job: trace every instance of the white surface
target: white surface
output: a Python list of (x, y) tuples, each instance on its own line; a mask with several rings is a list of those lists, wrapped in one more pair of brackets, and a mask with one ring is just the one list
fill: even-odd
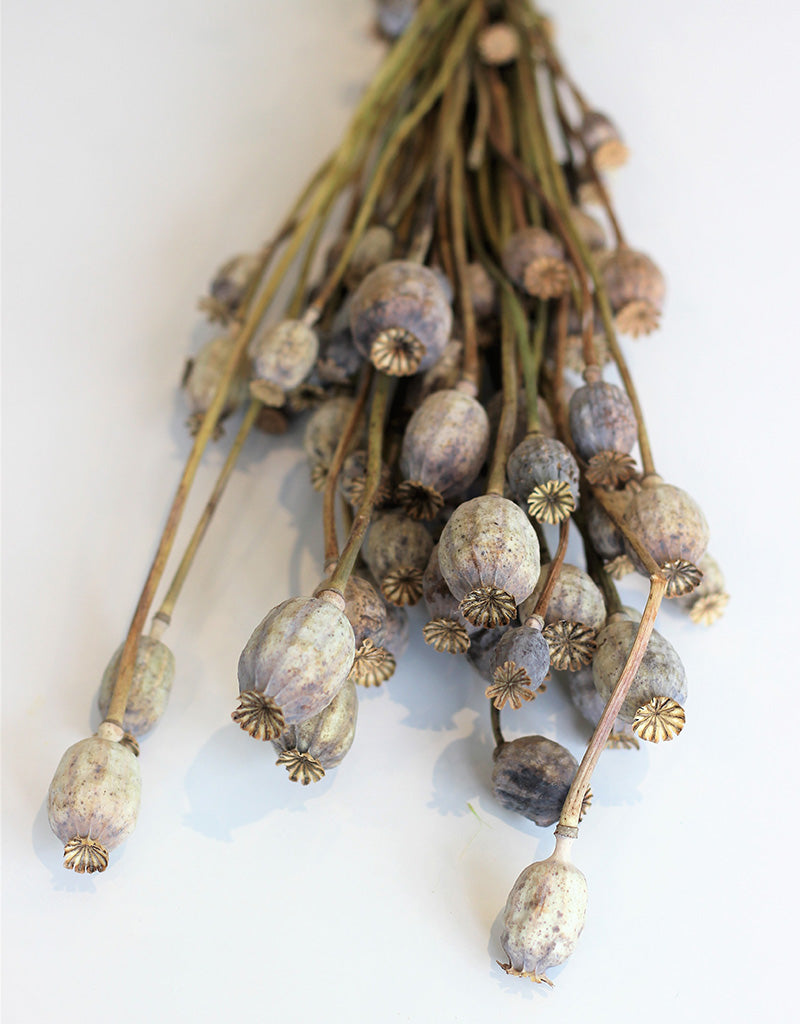
[[(313, 790), (291, 785), (271, 755), (231, 724), (237, 652), (269, 606), (315, 585), (321, 551), (318, 510), (296, 438), (252, 439), (203, 549), (168, 635), (179, 672), (168, 714), (143, 745), (144, 803), (137, 831), (100, 878), (65, 873), (42, 803), (62, 751), (97, 724), (92, 702), (107, 658), (123, 637), (188, 445), (177, 383), (185, 356), (205, 336), (192, 307), (219, 261), (266, 238), (307, 173), (336, 143), (359, 91), (379, 59), (365, 0), (255, 2), (26, 3), (5, 3), (4, 712), (4, 1021), (290, 1019), (340, 1021), (630, 1021), (789, 1019), (795, 969), (794, 809), (797, 660), (794, 652), (797, 506), (796, 189), (797, 6), (788, 3), (564, 1), (552, 5), (563, 55), (590, 97), (617, 120), (633, 150), (632, 164), (615, 179), (615, 196), (631, 241), (654, 255), (669, 274), (669, 303), (661, 334), (628, 348), (661, 472), (702, 502), (733, 597), (726, 619), (704, 632), (668, 607), (659, 626), (681, 652), (690, 679), (689, 723), (680, 741), (664, 748), (604, 755), (593, 785), (596, 800), (574, 852), (590, 883), (589, 918), (578, 948), (550, 991), (501, 974), (496, 920), (517, 873), (551, 849), (551, 833), (500, 811), (489, 796), (490, 741), (478, 676), (415, 643), (397, 675), (381, 692), (364, 695), (356, 747), (340, 769)], [(541, 731), (580, 752), (586, 733), (553, 687), (508, 732)], [(191, 524), (222, 457), (216, 450), (201, 473), (186, 522)]]

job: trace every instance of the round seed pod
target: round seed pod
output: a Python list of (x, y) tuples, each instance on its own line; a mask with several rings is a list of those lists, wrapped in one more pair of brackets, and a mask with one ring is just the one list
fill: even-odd
[(80, 741), (69, 748), (60, 761), (50, 786), (48, 796), (48, 817), (51, 829), (65, 845), (64, 866), (79, 873), (103, 872), (107, 866), (110, 852), (125, 840), (135, 828), (141, 799), (141, 776), (137, 757), (128, 746), (108, 737), (122, 737), (119, 729), (103, 724), (96, 735)]
[(454, 511), (442, 533), (439, 545), (439, 562), (442, 573), (452, 593), (459, 601), (462, 612), (473, 624), (492, 627), (509, 623), (516, 616), (516, 607), (532, 592), (539, 575), (539, 545), (534, 529), (524, 512), (514, 502), (495, 494), (488, 494), (465, 502)]
[(492, 652), (492, 679), (485, 696), (500, 710), (508, 703), (514, 709), (519, 709), (524, 701), (533, 700), (541, 688), (550, 666), (549, 648), (539, 625), (512, 627), (499, 639)]
[(615, 317), (615, 324), (620, 332), (637, 337), (651, 332), (658, 327), (665, 296), (665, 283), (663, 275), (651, 258), (625, 246), (605, 255), (600, 266), (604, 286)]
[[(552, 592), (549, 603), (544, 613), (545, 624), (563, 621), (582, 623), (592, 629), (599, 629), (606, 621), (606, 610), (602, 592), (585, 571), (571, 564), (563, 563)], [(551, 563), (543, 564), (540, 577), (532, 594), (521, 605), (519, 611), (521, 621), (532, 615), (536, 604), (546, 584)]]
[(352, 679), (348, 679), (328, 706), (302, 724), (288, 726), (272, 744), (280, 755), (276, 763), (285, 767), (291, 780), (307, 785), (324, 777), (326, 771), (339, 765), (351, 748), (355, 736), (358, 712), (358, 700), (356, 686)]
[[(682, 663), (673, 646), (657, 632), (653, 630), (648, 646), (629, 691), (617, 716), (624, 722), (635, 723), (638, 712), (655, 698), (663, 698), (678, 706), (685, 702), (687, 694), (686, 674)], [(607, 702), (620, 677), (635, 640), (638, 625), (622, 613), (610, 617), (607, 623), (597, 634), (597, 647), (592, 665), (595, 686), (603, 701)], [(676, 724), (672, 714), (674, 710), (671, 706), (658, 716), (654, 726), (659, 739), (671, 738), (679, 733), (683, 723)], [(655, 738), (634, 729), (641, 738)]]
[(345, 305), (345, 311), (348, 315), (343, 323), (337, 324), (338, 318), (334, 321), (333, 329), (321, 341), (321, 349), (316, 366), (316, 373), (322, 383), (346, 385), (361, 368), (364, 362), (364, 357), (354, 346), (349, 325), (349, 312)]
[(484, 408), (474, 397), (458, 389), (435, 392), (426, 398), (411, 417), (405, 431), (400, 458), (400, 469), (405, 481), (397, 489), (397, 498), (409, 515), (420, 520), (434, 518), (446, 499), (463, 492), (476, 478), (485, 460), (489, 441), (489, 422)]
[(579, 470), (573, 455), (562, 442), (539, 433), (529, 435), (513, 449), (507, 464), (507, 475), (510, 488), (516, 500), (527, 507), (531, 517), (541, 522), (558, 523), (569, 516), (578, 505), (579, 493)]
[(496, 312), (497, 306), (497, 286), (482, 264), (478, 262), (471, 262), (467, 267), (468, 288), (475, 315), (478, 320), (486, 320)]
[[(196, 434), (208, 410), (215, 399), (219, 384), (236, 342), (232, 335), (222, 335), (205, 344), (193, 358), (187, 361), (182, 383), (190, 413), (187, 423), (192, 435)], [(220, 422), (237, 410), (246, 401), (249, 392), (248, 387), (249, 367), (245, 359), (233, 377), (220, 417)]]
[(592, 154), (596, 167), (600, 170), (611, 170), (622, 166), (627, 162), (629, 154), (627, 147), (623, 143), (617, 128), (605, 114), (597, 111), (587, 111), (584, 115), (580, 131), (582, 139), (588, 151)]
[(621, 388), (601, 380), (594, 380), (577, 389), (572, 396), (569, 405), (569, 422), (570, 430), (578, 455), (587, 462), (602, 452), (611, 452), (629, 453), (637, 441), (637, 427), (635, 415), (628, 396)]
[(344, 275), (344, 284), (351, 291), (355, 290), (361, 282), (370, 272), (391, 259), (394, 246), (394, 235), (390, 229), (382, 225), (373, 225), (366, 230), (357, 244)]
[[(315, 489), (321, 490), (324, 486), (330, 464), (346, 423), (353, 410), (354, 400), (347, 396), (338, 396), (325, 402), (314, 411), (307, 422), (304, 434), (303, 446), (310, 463), (312, 479)], [(356, 430), (352, 443), (352, 449), (358, 448), (364, 432)]]
[[(576, 671), (557, 672), (557, 677), (564, 685), (572, 701), (578, 710), (593, 728), (598, 724), (605, 708), (605, 702), (600, 696), (595, 687), (592, 668), (589, 664)], [(615, 722), (607, 744), (610, 748), (639, 748), (638, 740), (631, 727), (630, 723), (624, 722), (618, 717)]]
[(284, 404), (286, 392), (298, 386), (313, 369), (318, 355), (319, 345), (316, 332), (300, 320), (284, 320), (257, 335), (251, 344), (253, 378), (250, 384), (251, 393), (265, 404), (278, 407)]
[(345, 613), (353, 629), (355, 646), (357, 649), (368, 638), (380, 647), (385, 632), (387, 619), (386, 606), (374, 586), (366, 578), (352, 573), (344, 590), (345, 604)]
[[(367, 452), (362, 450), (351, 453), (344, 461), (340, 475), (338, 485), (341, 494), (353, 509), (357, 509), (363, 499), (365, 488), (367, 461)], [(389, 502), (393, 493), (391, 469), (382, 462), (378, 488), (375, 499), (375, 507), (380, 508)]]
[(605, 229), (596, 219), (577, 206), (573, 206), (570, 211), (570, 215), (573, 226), (584, 243), (592, 252), (599, 252), (605, 250), (607, 243)]
[(520, 814), (540, 826), (548, 826), (557, 822), (579, 763), (568, 750), (558, 743), (542, 736), (535, 735), (522, 737), (503, 744), (495, 753), (495, 761), (492, 777), (492, 788), (494, 796), (503, 807)]
[(509, 963), (499, 964), (509, 975), (529, 978), (536, 982), (551, 984), (545, 973), (546, 969), (561, 963), (573, 952), (584, 926), (588, 894), (585, 876), (571, 863), (569, 852), (573, 840), (558, 835), (554, 853), (544, 861), (534, 863), (524, 870), (513, 886), (505, 907), (500, 941)]
[[(630, 497), (623, 519), (625, 525), (636, 535), (658, 564), (666, 569), (668, 577), (667, 596), (682, 596), (692, 591), (702, 577), (697, 567), (708, 545), (709, 527), (700, 507), (685, 491), (666, 483), (658, 476), (652, 475), (644, 479), (640, 490)], [(636, 570), (646, 576), (650, 574), (627, 541), (626, 550)]]
[(491, 66), (502, 66), (513, 62), (518, 57), (520, 42), (518, 34), (514, 27), (504, 22), (495, 22), (482, 30), (478, 36), (477, 45), (479, 56), (484, 63)]
[(725, 578), (720, 566), (707, 551), (696, 567), (704, 574), (701, 581), (689, 596), (679, 599), (679, 604), (687, 610), (692, 621), (704, 625), (711, 625), (721, 617), (730, 599), (726, 589)]
[(481, 677), (489, 684), (493, 683), (494, 663), (494, 649), (499, 641), (511, 627), (506, 625), (490, 629), (477, 628), (472, 631), (470, 637), (470, 646), (466, 653), (466, 657)]
[(417, 0), (377, 0), (378, 9), (377, 13), (378, 27), (382, 34), (391, 40), (398, 38), (406, 29), (410, 23), (415, 13)]
[[(622, 534), (600, 504), (592, 498), (585, 502), (584, 510), (586, 518), (587, 530), (593, 546), (600, 557), (607, 561), (614, 559), (625, 553), (624, 539)], [(620, 516), (624, 513), (625, 508), (630, 497), (630, 491), (612, 492), (606, 497), (618, 504)]]
[(503, 266), (511, 279), (529, 294), (544, 300), (559, 297), (569, 288), (570, 274), (568, 266), (564, 260), (564, 248), (560, 241), (542, 227), (529, 226), (514, 233), (505, 245), (502, 255)]
[(430, 268), (408, 261), (390, 261), (375, 269), (361, 282), (351, 301), (351, 327), (355, 345), (382, 372), (396, 376), (409, 376), (431, 367), (441, 355), (449, 339), (452, 323), (452, 311), (438, 278)]
[(199, 307), (212, 322), (217, 321), (227, 323), (239, 310), (242, 302), (250, 286), (262, 260), (262, 253), (239, 254), (228, 261), (219, 268), (209, 287), (209, 294), (200, 300)]
[[(139, 640), (130, 691), (122, 725), (125, 731), (138, 737), (147, 733), (155, 727), (166, 709), (175, 674), (175, 658), (169, 648), (162, 642), (144, 634)], [(108, 711), (124, 645), (121, 645), (114, 654), (103, 675), (98, 700), (99, 712), (105, 718)]]
[(355, 640), (352, 626), (344, 613), (344, 598), (332, 591), (325, 591), (318, 597), (289, 599), (272, 610), (254, 631), (241, 654), (238, 667), (240, 706), (231, 716), (250, 735), (263, 740), (276, 738), (286, 726), (304, 722), (327, 706), (342, 687), (351, 669), (355, 653)]
[(394, 604), (407, 605), (415, 604), (422, 595), (422, 576), (433, 547), (432, 537), (423, 524), (411, 519), (401, 512), (395, 510), (377, 515), (369, 528), (363, 550), (363, 558), (380, 585), (380, 589), (385, 599)]

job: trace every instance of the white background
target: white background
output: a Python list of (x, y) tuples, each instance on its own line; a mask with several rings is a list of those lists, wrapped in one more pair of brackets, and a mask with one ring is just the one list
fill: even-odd
[[(193, 308), (218, 262), (265, 239), (314, 165), (336, 144), (355, 100), (380, 58), (366, 0), (140, 0), (135, 4), (7, 0), (5, 6), (4, 661), (4, 1020), (9, 1022), (263, 1019), (316, 1021), (634, 1021), (790, 1019), (796, 974), (797, 522), (797, 67), (798, 8), (787, 2), (569, 0), (551, 4), (564, 57), (589, 96), (619, 122), (634, 155), (613, 186), (629, 240), (654, 255), (669, 275), (669, 297), (663, 331), (628, 348), (662, 474), (702, 502), (733, 598), (725, 620), (705, 631), (667, 607), (658, 627), (678, 646), (690, 679), (689, 724), (674, 745), (604, 755), (593, 784), (596, 800), (574, 851), (591, 889), (588, 923), (573, 958), (553, 973), (555, 990), (508, 978), (498, 968), (498, 914), (521, 868), (551, 851), (551, 833), (499, 810), (488, 791), (491, 746), (480, 680), (472, 671), (425, 648), (418, 637), (392, 682), (363, 699), (356, 746), (341, 767), (312, 790), (290, 784), (268, 748), (254, 743), (231, 723), (237, 653), (272, 604), (316, 585), (321, 554), (318, 495), (311, 491), (297, 436), (252, 439), (197, 562), (167, 638), (177, 657), (178, 674), (168, 714), (143, 745), (144, 802), (137, 830), (102, 877), (66, 873), (42, 803), (61, 752), (97, 725), (94, 697), (105, 662), (123, 637), (188, 446), (178, 382), (185, 356), (207, 336)], [(553, 686), (507, 730), (546, 733), (579, 754), (588, 733)], [(192, 523), (222, 458), (216, 449), (200, 474), (186, 523)], [(643, 585), (624, 592), (641, 603)]]

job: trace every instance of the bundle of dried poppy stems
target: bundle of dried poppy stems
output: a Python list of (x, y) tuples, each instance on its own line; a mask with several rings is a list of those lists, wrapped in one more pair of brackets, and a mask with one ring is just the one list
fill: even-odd
[[(651, 257), (627, 245), (610, 198), (606, 173), (625, 161), (628, 153), (611, 119), (590, 106), (556, 54), (551, 24), (525, 0), (403, 0), (379, 4), (378, 23), (392, 45), (337, 151), (317, 170), (269, 244), (222, 265), (201, 307), (220, 332), (189, 364), (183, 381), (194, 442), (128, 633), (103, 677), (99, 700), (103, 721), (96, 734), (70, 747), (58, 767), (49, 794), (49, 822), (65, 846), (65, 866), (79, 872), (104, 871), (111, 851), (134, 830), (140, 801), (139, 741), (165, 713), (176, 661), (162, 639), (204, 534), (250, 430), (276, 434), (302, 419), (311, 480), (322, 493), (323, 563), (314, 593), (290, 597), (264, 616), (245, 643), (238, 663), (239, 699), (231, 718), (255, 740), (269, 741), (292, 781), (313, 784), (342, 762), (355, 739), (359, 689), (389, 680), (408, 643), (407, 607), (424, 599), (429, 615), (423, 638), (442, 657), (465, 656), (484, 678), (494, 738), (493, 790), (499, 803), (544, 827), (557, 823), (554, 853), (523, 871), (508, 897), (501, 940), (507, 973), (547, 982), (546, 969), (569, 957), (583, 926), (588, 888), (569, 854), (590, 797), (589, 778), (603, 748), (672, 739), (683, 728), (687, 681), (678, 653), (653, 627), (662, 597), (675, 598), (697, 623), (712, 623), (728, 601), (722, 571), (707, 552), (708, 526), (694, 499), (657, 475), (641, 409), (617, 335), (645, 336), (658, 327), (665, 281)], [(500, 720), (536, 698), (551, 674), (558, 677), (595, 730), (582, 760), (543, 735), (505, 739)], [(193, 535), (145, 632), (189, 489), (206, 445), (221, 436), (229, 454)], [(614, 581), (630, 571), (650, 579), (644, 613), (622, 606)], [(585, 567), (564, 563), (572, 523), (584, 539)], [(226, 442), (222, 421), (243, 410), (233, 442)], [(276, 309), (276, 294), (291, 281), (289, 305)]]

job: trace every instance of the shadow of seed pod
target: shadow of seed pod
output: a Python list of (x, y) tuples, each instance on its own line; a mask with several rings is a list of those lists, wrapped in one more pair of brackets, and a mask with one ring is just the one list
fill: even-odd
[(564, 260), (564, 248), (560, 241), (543, 228), (531, 226), (517, 231), (510, 237), (503, 250), (502, 261), (504, 269), (517, 286), (524, 289), (528, 294), (544, 300), (559, 297), (567, 291), (570, 281), (569, 267)]
[(422, 577), (433, 547), (433, 539), (423, 524), (410, 518), (400, 511), (393, 510), (377, 515), (370, 526), (363, 549), (363, 556), (372, 574), (379, 583), (382, 596), (391, 603), (401, 605), (414, 605), (422, 595)]
[(536, 433), (528, 435), (512, 452), (507, 462), (507, 478), (515, 499), (527, 508), (530, 516), (540, 522), (558, 523), (569, 517), (579, 503), (579, 470), (575, 458), (566, 446), (558, 440)]
[(599, 380), (592, 380), (576, 390), (569, 401), (569, 420), (570, 432), (577, 451), (581, 458), (587, 462), (600, 452), (610, 451), (628, 454), (637, 440), (637, 425), (635, 415), (629, 399), (624, 391), (615, 385)]
[(615, 324), (620, 332), (637, 337), (651, 332), (658, 327), (665, 296), (665, 280), (660, 270), (648, 255), (625, 247), (621, 247), (615, 251), (604, 255), (600, 265), (602, 280), (615, 317)]
[(355, 249), (345, 272), (344, 283), (347, 289), (354, 291), (368, 274), (379, 266), (391, 260), (395, 241), (393, 232), (388, 228), (382, 225), (373, 225), (364, 232)]
[(618, 130), (611, 120), (604, 114), (598, 111), (586, 111), (583, 117), (580, 132), (584, 144), (591, 155), (598, 170), (611, 170), (623, 166), (628, 160), (629, 152), (622, 140)]
[[(549, 624), (564, 620), (583, 624), (593, 629), (597, 629), (604, 624), (606, 617), (606, 610), (602, 592), (585, 571), (571, 564), (563, 563), (557, 578), (547, 607), (544, 613), (545, 623)], [(532, 594), (521, 605), (519, 611), (521, 622), (533, 613), (537, 602), (546, 585), (549, 573), (550, 562), (543, 565), (540, 577)]]
[[(155, 727), (166, 709), (175, 675), (175, 658), (169, 648), (159, 640), (145, 635), (140, 637), (127, 704), (122, 724), (124, 730), (138, 737), (145, 734)], [(108, 710), (124, 644), (114, 654), (104, 673), (98, 698), (98, 704), (101, 715), (105, 718)]]
[(328, 770), (339, 765), (351, 748), (355, 737), (358, 713), (358, 700), (355, 683), (349, 678), (328, 706), (304, 723), (287, 727), (272, 744), (280, 755), (276, 763), (285, 767), (291, 780), (306, 785), (320, 780)]
[(554, 741), (541, 736), (525, 736), (503, 744), (495, 753), (495, 761), (492, 776), (492, 788), (495, 798), (504, 808), (519, 814), (541, 826), (548, 826), (557, 822), (578, 766), (577, 760), (566, 748)]
[(351, 327), (355, 345), (382, 372), (395, 376), (410, 376), (431, 367), (442, 354), (449, 338), (452, 325), (452, 311), (436, 274), (430, 268), (408, 261), (391, 261), (375, 269), (364, 278), (351, 299)]
[[(196, 434), (205, 415), (215, 399), (219, 384), (236, 343), (236, 336), (225, 334), (206, 343), (194, 357), (187, 362), (182, 383), (190, 413), (188, 424), (191, 434)], [(237, 410), (248, 399), (250, 367), (246, 359), (236, 372), (228, 392), (220, 417), (220, 422)]]
[(251, 394), (267, 405), (279, 407), (284, 403), (286, 393), (299, 385), (313, 369), (318, 355), (319, 346), (316, 332), (300, 320), (284, 320), (256, 335), (251, 343), (250, 350), (252, 361), (252, 378), (250, 384)]

